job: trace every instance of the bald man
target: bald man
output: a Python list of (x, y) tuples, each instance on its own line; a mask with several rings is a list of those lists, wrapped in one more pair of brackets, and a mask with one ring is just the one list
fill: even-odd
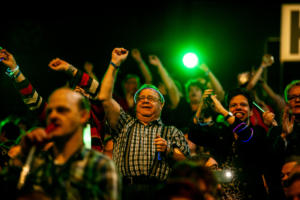
[[(118, 199), (119, 184), (118, 175), (115, 166), (111, 159), (93, 150), (86, 149), (83, 144), (83, 128), (89, 117), (90, 106), (88, 102), (82, 95), (67, 88), (59, 88), (53, 92), (49, 98), (46, 112), (47, 128), (36, 128), (25, 135), (22, 141), (21, 150), (20, 154), (13, 159), (8, 167), (2, 175), (4, 180), (5, 185), (1, 186), (5, 193), (10, 192), (8, 196), (17, 195), (17, 198), (42, 199)], [(18, 192), (10, 193), (17, 186)], [(31, 154), (33, 155), (30, 162)]]

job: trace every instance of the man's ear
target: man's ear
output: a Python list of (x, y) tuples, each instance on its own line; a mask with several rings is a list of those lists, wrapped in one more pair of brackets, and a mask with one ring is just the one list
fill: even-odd
[(88, 121), (90, 117), (90, 112), (87, 110), (82, 110), (81, 113), (81, 117), (80, 121), (82, 124), (86, 124)]
[(165, 104), (165, 102), (161, 103), (161, 110), (162, 110)]

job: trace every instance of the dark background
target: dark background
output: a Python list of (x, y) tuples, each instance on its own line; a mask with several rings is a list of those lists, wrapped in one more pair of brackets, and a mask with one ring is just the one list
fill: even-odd
[[(146, 62), (149, 54), (156, 54), (160, 59), (173, 78), (184, 84), (190, 78), (194, 78), (201, 74), (198, 69), (189, 70), (183, 67), (182, 57), (185, 52), (192, 50), (198, 53), (222, 84), (225, 90), (236, 86), (236, 78), (238, 73), (247, 71), (260, 65), (262, 56), (266, 53), (271, 53), (275, 58), (275, 63), (269, 68), (266, 75), (269, 85), (277, 92), (281, 94), (285, 85), (294, 79), (299, 79), (299, 62), (284, 63), (281, 67), (279, 61), (279, 46), (281, 7), (282, 3), (292, 3), (291, 1), (255, 2), (245, 1), (238, 3), (234, 2), (189, 0), (191, 1), (143, 1), (136, 3), (110, 1), (110, 3), (100, 1), (96, 3), (82, 2), (75, 5), (71, 3), (63, 6), (54, 2), (34, 7), (27, 5), (20, 5), (18, 12), (12, 12), (1, 19), (0, 36), (0, 46), (13, 53), (22, 71), (42, 96), (46, 99), (52, 90), (60, 86), (64, 85), (66, 77), (62, 74), (51, 70), (47, 65), (53, 58), (60, 57), (82, 70), (84, 61), (89, 61), (94, 64), (96, 75), (101, 79), (109, 63), (111, 52), (114, 47), (123, 47), (128, 49), (139, 48)], [(4, 73), (6, 68), (1, 64), (0, 69), (1, 110), (0, 119), (10, 114), (27, 112), (24, 105), (12, 82)], [(129, 56), (119, 72), (116, 90), (120, 89), (119, 83), (126, 73), (139, 73), (137, 65)], [(156, 70), (149, 65), (152, 72), (156, 77)]]

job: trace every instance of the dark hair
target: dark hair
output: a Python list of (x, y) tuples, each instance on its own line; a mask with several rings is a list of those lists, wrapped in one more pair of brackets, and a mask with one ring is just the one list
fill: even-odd
[(170, 200), (174, 198), (172, 197), (185, 197), (191, 200), (204, 200), (204, 195), (199, 189), (195, 183), (187, 179), (184, 179), (180, 180), (172, 180), (167, 182), (157, 193), (157, 199), (160, 200)]
[(199, 165), (201, 166), (205, 166), (206, 162), (210, 159), (209, 158), (213, 157), (212, 158), (214, 157), (206, 153), (200, 153), (198, 154), (197, 154), (191, 157), (190, 158), (189, 160), (193, 161)]
[(250, 92), (243, 88), (237, 87), (239, 88), (235, 88), (228, 91), (225, 97), (225, 103), (226, 107), (228, 107), (230, 102), (232, 98), (238, 95), (241, 95), (245, 97), (248, 101), (250, 108), (252, 108), (252, 106), (251, 106), (254, 99), (251, 94)]
[(204, 85), (197, 79), (190, 79), (192, 80), (188, 80), (185, 85), (185, 91), (188, 102), (189, 100), (188, 94), (189, 92), (191, 87), (194, 86), (199, 88), (202, 92), (206, 89)]
[(129, 79), (134, 78), (137, 80), (137, 84), (139, 84), (137, 86), (139, 89), (140, 85), (140, 77), (138, 75), (134, 74), (127, 74), (123, 80), (122, 83), (122, 85), (125, 85), (123, 84), (129, 80)]
[(300, 86), (300, 80), (295, 80), (293, 81), (287, 85), (284, 91), (284, 97), (286, 102), (288, 102), (288, 93), (291, 88), (295, 86)]
[(170, 175), (169, 180), (177, 180), (188, 179), (193, 182), (198, 182), (199, 180), (203, 180), (207, 186), (207, 189), (213, 193), (216, 194), (217, 190), (217, 186), (218, 182), (215, 176), (212, 171), (208, 168), (204, 166), (199, 165), (197, 162), (191, 160), (187, 160), (185, 161), (181, 161), (175, 164), (173, 171), (171, 171)]
[(103, 141), (103, 145), (105, 145), (111, 140), (113, 140), (113, 137), (109, 135), (110, 136), (105, 137)]
[(298, 162), (296, 163), (300, 164), (300, 155), (291, 155), (289, 156), (284, 159), (284, 163), (293, 162)]
[(191, 86), (195, 86), (202, 90), (202, 91), (205, 90), (205, 86), (197, 79), (190, 79), (192, 80), (188, 80), (185, 85), (186, 94), (187, 93), (188, 93), (190, 89)]

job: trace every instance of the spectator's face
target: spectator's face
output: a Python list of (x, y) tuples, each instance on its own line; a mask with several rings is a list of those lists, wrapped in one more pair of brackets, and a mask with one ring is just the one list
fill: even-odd
[(161, 110), (162, 112), (163, 105), (160, 100), (159, 94), (154, 90), (150, 89), (143, 89), (139, 94), (138, 98), (137, 99), (136, 110), (137, 116), (140, 120), (140, 117), (145, 117), (149, 118), (158, 119), (160, 116)]
[(48, 125), (52, 123), (55, 126), (54, 130), (50, 133), (54, 138), (62, 136), (70, 135), (79, 130), (79, 127), (87, 120), (85, 114), (86, 111), (79, 109), (79, 99), (82, 98), (79, 94), (75, 92), (68, 89), (59, 89), (52, 94), (49, 99), (49, 103), (46, 110), (47, 114), (47, 123)]
[(283, 165), (281, 171), (281, 179), (282, 185), (284, 180), (285, 182), (288, 178), (292, 170), (297, 163), (296, 161), (291, 161), (293, 162), (288, 162)]
[(288, 93), (288, 102), (291, 108), (292, 113), (295, 114), (300, 114), (300, 86), (295, 86), (291, 88)]
[(93, 65), (91, 63), (87, 62), (84, 64), (84, 70), (89, 73), (93, 71)]
[(190, 86), (189, 93), (189, 99), (191, 103), (199, 103), (201, 99), (202, 94), (202, 90), (196, 86)]
[(238, 118), (242, 121), (247, 121), (251, 114), (251, 111), (248, 100), (245, 96), (241, 95), (237, 95), (232, 98), (229, 103), (229, 111), (232, 112), (233, 115)]
[(126, 93), (134, 94), (137, 90), (138, 86), (138, 82), (136, 78), (132, 77), (133, 78), (129, 78), (124, 84), (124, 88)]
[(287, 199), (290, 200), (300, 200), (300, 180), (296, 180), (292, 185), (290, 185), (287, 191)]

